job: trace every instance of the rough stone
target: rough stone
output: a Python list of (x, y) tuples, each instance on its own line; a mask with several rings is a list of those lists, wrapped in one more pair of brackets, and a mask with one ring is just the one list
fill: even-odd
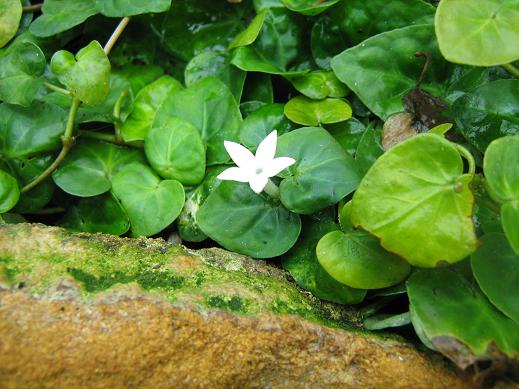
[(323, 303), (296, 288), (283, 271), (266, 263), (216, 249), (192, 251), (154, 239), (126, 239), (103, 235), (71, 234), (59, 228), (23, 225), (0, 225), (0, 388), (167, 388), (172, 387), (217, 388), (469, 388), (473, 386), (470, 378), (447, 364), (443, 359), (394, 336), (375, 335), (364, 332), (358, 327), (358, 317), (352, 309)]

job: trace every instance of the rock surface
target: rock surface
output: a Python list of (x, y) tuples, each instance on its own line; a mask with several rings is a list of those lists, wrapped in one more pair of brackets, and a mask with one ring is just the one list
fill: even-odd
[(364, 333), (358, 327), (355, 311), (323, 303), (297, 289), (284, 272), (266, 263), (216, 249), (192, 251), (154, 239), (126, 239), (103, 235), (71, 234), (61, 229), (26, 224), (12, 225), (0, 225), (0, 387), (5, 388), (167, 388), (171, 387), (218, 388), (471, 388), (472, 384), (469, 378), (445, 364), (443, 360), (399, 339)]

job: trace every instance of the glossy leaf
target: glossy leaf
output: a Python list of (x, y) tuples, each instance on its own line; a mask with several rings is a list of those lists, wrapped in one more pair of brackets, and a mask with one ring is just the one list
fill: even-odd
[(161, 180), (148, 166), (138, 163), (134, 163), (124, 167), (113, 175), (112, 192), (121, 203), (130, 218), (132, 236), (149, 236), (158, 233), (168, 226), (177, 218), (184, 204), (185, 196), (182, 184), (175, 180)]
[(441, 52), (448, 61), (476, 66), (491, 66), (509, 63), (519, 59), (519, 48), (515, 45), (508, 44), (519, 39), (519, 32), (515, 27), (519, 22), (519, 3), (513, 0), (482, 0), (475, 3), (469, 0), (442, 0), (438, 6), (435, 21), (436, 33)]
[(295, 244), (301, 229), (301, 222), (299, 216), (290, 212), (279, 203), (272, 200), (267, 196), (254, 193), (247, 184), (229, 181), (224, 181), (212, 192), (197, 213), (197, 219), (200, 227), (204, 233), (224, 247), (229, 250), (257, 258), (269, 258), (278, 256), (285, 253)]
[(425, 25), (416, 25), (390, 31), (372, 37), (357, 46), (350, 48), (333, 58), (331, 65), (337, 77), (349, 87), (371, 111), (384, 120), (393, 114), (405, 110), (401, 98), (413, 88), (418, 80), (423, 67), (423, 60), (415, 58), (414, 54), (418, 51), (427, 52), (431, 58), (431, 65), (424, 81), (421, 85), (422, 89), (434, 96), (441, 95), (444, 87), (442, 83), (447, 76), (449, 66), (443, 59), (438, 51), (434, 35), (433, 26)]
[(42, 83), (41, 77), (44, 72), (46, 64), (45, 56), (39, 47), (32, 43), (28, 42), (20, 42), (10, 46), (3, 56), (0, 56), (0, 99), (7, 103), (27, 106), (31, 104)]
[(238, 34), (236, 36), (230, 44), (228, 48), (229, 50), (237, 47), (249, 45), (255, 41), (259, 34), (263, 25), (268, 9), (264, 9), (256, 15), (247, 28)]
[(411, 317), (413, 325), (426, 345), (433, 347), (444, 354), (456, 363), (460, 368), (465, 368), (478, 360), (492, 359), (496, 354), (495, 348), (512, 358), (519, 358), (519, 324), (506, 317), (493, 306), (480, 291), (473, 279), (468, 279), (450, 267), (431, 270), (421, 270), (414, 273), (407, 282), (407, 288), (410, 301)]
[(516, 298), (519, 294), (519, 256), (513, 251), (504, 235), (499, 233), (485, 234), (481, 239), (481, 245), (471, 258), (471, 263), (474, 275), (477, 280), (480, 287), (491, 302), (501, 311), (506, 315), (519, 323), (519, 299)]
[(110, 63), (100, 44), (96, 41), (92, 41), (90, 44), (78, 51), (75, 57), (72, 53), (64, 50), (59, 51), (54, 54), (51, 60), (51, 68), (53, 73), (57, 75), (59, 80), (69, 89), (72, 94), (88, 105), (94, 105), (101, 102), (108, 95), (110, 83)]
[(251, 150), (255, 150), (262, 140), (273, 130), (277, 130), (278, 135), (282, 135), (294, 129), (294, 125), (284, 116), (284, 106), (281, 104), (269, 104), (258, 109), (245, 118), (242, 129), (240, 132), (240, 143), (244, 145)]
[(364, 328), (371, 330), (379, 330), (392, 328), (399, 327), (410, 324), (411, 320), (409, 312), (404, 313), (395, 315), (385, 314), (381, 314), (372, 316), (365, 319), (363, 323)]
[(321, 100), (327, 97), (343, 97), (347, 95), (349, 91), (347, 87), (341, 82), (337, 78), (333, 72), (321, 71), (315, 71), (296, 76), (291, 76), (287, 77), (298, 91), (311, 99)]
[(42, 9), (43, 14), (34, 21), (30, 27), (30, 32), (39, 37), (48, 37), (70, 29), (84, 22), (85, 20), (99, 12), (96, 7), (95, 0), (45, 0)]
[(134, 162), (145, 162), (144, 157), (140, 151), (126, 148), (107, 143), (90, 140), (85, 140), (77, 144), (67, 156), (60, 166), (53, 174), (53, 178), (56, 184), (64, 191), (75, 196), (86, 197), (99, 195), (108, 191), (112, 186), (112, 179), (115, 174), (125, 166)]
[(515, 253), (519, 254), (519, 200), (512, 202), (508, 202), (502, 205), (501, 210), (501, 214), (502, 226), (506, 236)]
[(317, 126), (321, 124), (334, 123), (344, 121), (351, 118), (352, 112), (351, 108), (343, 99), (338, 99), (312, 100), (305, 96), (297, 96), (286, 103), (284, 110), (284, 112), (287, 117), (294, 122), (299, 124), (311, 126)]
[(22, 15), (22, 4), (20, 0), (0, 0), (0, 47), (5, 46), (15, 35), (18, 29)]
[(325, 126), (326, 130), (340, 143), (343, 148), (349, 155), (354, 156), (357, 150), (359, 143), (363, 137), (366, 130), (365, 125), (356, 118), (353, 117), (346, 121), (334, 124), (330, 124)]
[(18, 201), (20, 194), (18, 184), (15, 178), (6, 172), (0, 169), (0, 214), (8, 211), (14, 207)]
[(30, 156), (39, 153), (56, 150), (60, 147), (61, 143), (60, 137), (64, 134), (67, 117), (67, 113), (59, 107), (53, 105), (35, 102), (29, 107), (23, 107), (15, 105), (3, 104), (0, 105), (0, 148), (1, 152), (5, 157), (12, 158)]
[(307, 0), (282, 0), (282, 3), (288, 8), (293, 11), (300, 13), (304, 15), (313, 16), (325, 11), (329, 8), (341, 0), (327, 0), (323, 1)]
[(283, 257), (282, 262), (283, 268), (288, 271), (300, 287), (309, 291), (318, 298), (334, 302), (340, 304), (356, 304), (362, 301), (366, 294), (366, 290), (351, 288), (338, 282), (327, 273), (318, 262), (315, 251), (318, 242), (321, 237), (327, 233), (338, 229), (338, 226), (330, 220), (305, 220), (304, 226), (299, 239), (295, 246)]
[(149, 131), (144, 141), (146, 157), (155, 171), (164, 178), (177, 180), (185, 185), (192, 185), (200, 183), (204, 177), (205, 171), (205, 163), (206, 159), (205, 148), (198, 130), (189, 122), (183, 119), (173, 117), (163, 125), (159, 127), (152, 127)]
[(481, 151), (485, 151), (490, 142), (502, 136), (509, 135), (519, 134), (519, 80), (498, 80), (484, 84), (472, 92), (465, 95), (456, 100), (453, 108), (458, 126), (467, 140)]
[(150, 84), (141, 89), (136, 96), (131, 112), (121, 127), (121, 134), (124, 140), (128, 142), (139, 140), (144, 140), (155, 119), (156, 113), (171, 92), (175, 90), (179, 90), (183, 89), (182, 85), (172, 77), (165, 75), (156, 80)]
[(280, 184), (280, 196), (282, 204), (293, 212), (308, 214), (327, 207), (336, 203), (356, 188), (360, 179), (360, 175), (354, 161), (342, 148), (331, 135), (321, 128), (309, 127), (292, 131), (278, 138), (277, 156), (293, 157), (297, 162), (290, 167), (288, 173), (281, 175), (286, 178)]
[(157, 112), (154, 126), (159, 127), (164, 125), (174, 116), (182, 118), (190, 122), (200, 132), (202, 139), (207, 147), (207, 165), (229, 162), (229, 156), (223, 145), (224, 140), (237, 141), (242, 122), (241, 114), (237, 104), (230, 90), (219, 80), (213, 77), (207, 77), (183, 90), (177, 90), (170, 94)]
[(171, 0), (154, 0), (152, 1), (146, 0), (95, 0), (97, 9), (104, 15), (110, 17), (122, 17), (148, 13), (158, 13), (167, 11), (171, 4)]
[(59, 224), (63, 227), (73, 231), (80, 231), (92, 233), (96, 232), (117, 235), (121, 235), (127, 232), (130, 226), (130, 222), (126, 213), (118, 201), (110, 192), (102, 195), (88, 198), (82, 198), (77, 205), (70, 207), (65, 215)]
[(235, 97), (236, 101), (240, 101), (245, 79), (246, 73), (230, 64), (229, 53), (222, 51), (205, 51), (194, 57), (189, 61), (185, 69), (185, 80), (187, 87), (206, 77), (212, 76), (217, 78), (227, 85)]
[(363, 179), (353, 197), (352, 208), (352, 222), (380, 238), (384, 248), (403, 257), (414, 266), (433, 267), (443, 263), (454, 263), (471, 254), (476, 248), (477, 243), (472, 218), (473, 196), (469, 188), (472, 177), (463, 173), (463, 162), (457, 150), (452, 143), (435, 134), (421, 134), (395, 146), (380, 157), (372, 166)]
[(383, 288), (398, 284), (407, 277), (411, 269), (410, 265), (401, 258), (384, 250), (380, 245), (378, 239), (363, 231), (357, 231), (346, 233), (335, 231), (327, 234), (318, 242), (316, 250), (318, 260), (325, 270), (338, 281), (353, 288), (368, 289), (376, 289)]

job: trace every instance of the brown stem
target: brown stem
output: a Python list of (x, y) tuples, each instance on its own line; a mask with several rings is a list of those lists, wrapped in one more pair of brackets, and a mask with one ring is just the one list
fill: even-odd
[(110, 37), (103, 49), (106, 54), (107, 55), (108, 55), (121, 35), (128, 24), (130, 20), (130, 18), (128, 17), (124, 17), (120, 22)]
[(416, 85), (416, 86), (420, 86), (420, 85), (424, 79), (427, 72), (429, 68), (430, 64), (430, 56), (428, 53), (424, 52), (416, 52), (415, 55), (415, 57), (424, 57), (425, 59), (425, 63), (424, 65), (418, 81)]
[(22, 8), (23, 12), (32, 13), (41, 11), (42, 5), (43, 7), (43, 3), (38, 3), (40, 4), (27, 5)]

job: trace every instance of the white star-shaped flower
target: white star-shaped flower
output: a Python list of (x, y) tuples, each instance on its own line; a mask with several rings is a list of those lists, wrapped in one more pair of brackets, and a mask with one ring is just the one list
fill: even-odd
[(255, 155), (245, 147), (237, 143), (229, 141), (224, 141), (224, 146), (237, 167), (232, 167), (227, 169), (216, 177), (221, 180), (230, 180), (242, 182), (248, 182), (252, 190), (256, 193), (261, 193), (269, 181), (269, 178), (275, 176), (288, 167), (294, 164), (296, 160), (289, 157), (281, 157), (275, 158), (277, 143), (277, 131), (274, 130), (262, 141), (258, 147)]

